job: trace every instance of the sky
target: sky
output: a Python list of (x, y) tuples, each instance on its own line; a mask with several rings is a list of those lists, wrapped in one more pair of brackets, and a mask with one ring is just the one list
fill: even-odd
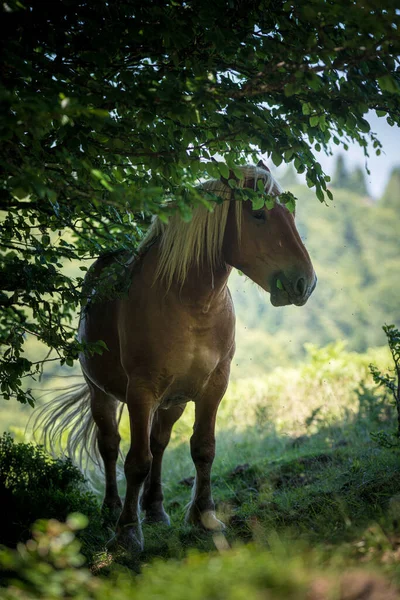
[(317, 153), (317, 157), (323, 168), (326, 174), (333, 176), (335, 158), (339, 152), (345, 156), (348, 167), (360, 166), (364, 168), (366, 163), (370, 171), (370, 176), (365, 170), (365, 174), (371, 196), (378, 199), (383, 193), (391, 171), (393, 167), (400, 166), (400, 128), (396, 126), (392, 127), (387, 123), (385, 117), (377, 117), (374, 111), (369, 111), (367, 118), (372, 130), (383, 145), (380, 156), (376, 156), (375, 151), (371, 144), (369, 148), (369, 158), (365, 159), (363, 149), (356, 144), (351, 144), (347, 153), (341, 146), (333, 146), (334, 150), (334, 156), (328, 156), (323, 152)]

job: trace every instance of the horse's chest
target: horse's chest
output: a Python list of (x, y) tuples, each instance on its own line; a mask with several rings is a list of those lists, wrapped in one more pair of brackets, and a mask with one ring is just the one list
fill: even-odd
[(216, 348), (211, 345), (200, 345), (189, 350), (186, 357), (183, 360), (182, 366), (184, 367), (184, 371), (183, 375), (189, 376), (193, 380), (198, 380), (202, 381), (208, 378), (210, 374), (214, 371), (221, 359), (221, 353), (218, 348)]
[(200, 385), (209, 378), (210, 374), (214, 371), (223, 357), (223, 353), (219, 347), (211, 342), (213, 341), (208, 339), (206, 344), (204, 340), (195, 340), (188, 344), (183, 345), (181, 351), (176, 355), (175, 359), (174, 370), (177, 381), (189, 381), (198, 383)]
[(216, 344), (207, 344), (203, 343), (186, 345), (174, 363), (170, 365), (171, 383), (165, 391), (161, 400), (161, 408), (169, 408), (171, 405), (184, 403), (190, 400), (195, 400), (203, 394), (208, 385), (211, 378), (221, 362), (225, 359), (226, 347), (223, 352)]

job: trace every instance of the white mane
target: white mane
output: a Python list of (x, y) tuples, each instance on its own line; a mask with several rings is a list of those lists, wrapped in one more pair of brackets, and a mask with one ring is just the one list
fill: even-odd
[[(170, 217), (168, 224), (163, 223), (156, 216), (138, 250), (145, 250), (155, 239), (160, 239), (160, 257), (154, 279), (164, 278), (169, 289), (174, 279), (182, 285), (186, 279), (190, 267), (194, 265), (200, 266), (204, 259), (210, 266), (211, 272), (222, 263), (221, 253), (232, 192), (231, 188), (221, 180), (210, 180), (200, 184), (199, 189), (207, 192), (211, 192), (224, 200), (221, 204), (216, 204), (212, 211), (201, 205), (194, 208), (190, 222), (184, 222), (180, 216), (176, 214)], [(262, 180), (267, 194), (271, 194), (274, 189), (274, 196), (282, 191), (278, 183), (266, 169), (253, 166), (239, 167), (245, 177), (238, 182), (238, 187), (248, 187), (247, 182), (254, 179), (254, 189), (257, 189), (257, 181)], [(235, 215), (239, 234), (241, 229), (242, 201), (235, 201)]]

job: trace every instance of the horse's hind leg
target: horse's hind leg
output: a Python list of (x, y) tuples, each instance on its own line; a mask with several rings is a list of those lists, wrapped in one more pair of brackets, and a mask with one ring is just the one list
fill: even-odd
[(142, 508), (146, 513), (146, 522), (150, 523), (163, 522), (169, 524), (170, 522), (169, 518), (163, 507), (163, 497), (161, 477), (163, 454), (169, 442), (173, 425), (180, 417), (185, 409), (185, 405), (177, 405), (166, 410), (158, 409), (154, 416), (150, 439), (150, 446), (153, 457), (151, 470), (145, 481), (144, 489), (141, 501)]
[(97, 435), (98, 448), (104, 464), (105, 476), (105, 495), (103, 503), (103, 507), (108, 510), (112, 520), (116, 521), (121, 511), (122, 505), (118, 492), (116, 472), (116, 465), (119, 451), (120, 437), (118, 430), (117, 413), (118, 401), (90, 384), (91, 396), (91, 407), (93, 418), (98, 428)]
[(150, 435), (154, 414), (156, 410), (156, 402), (153, 392), (144, 389), (142, 382), (133, 379), (128, 382), (127, 395), (127, 404), (129, 412), (131, 435), (131, 445), (125, 461), (125, 473), (127, 485), (125, 500), (121, 514), (117, 524), (117, 534), (111, 545), (121, 546), (128, 550), (139, 551), (143, 548), (143, 537), (139, 515), (139, 499), (142, 486), (151, 469), (152, 457), (150, 446)]

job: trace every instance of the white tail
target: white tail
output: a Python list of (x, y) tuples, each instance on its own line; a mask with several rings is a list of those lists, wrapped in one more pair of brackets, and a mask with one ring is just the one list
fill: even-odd
[[(88, 386), (84, 383), (74, 385), (41, 408), (36, 410), (33, 415), (33, 434), (35, 441), (42, 444), (52, 455), (57, 456), (61, 453), (69, 456), (74, 463), (86, 473), (89, 459), (102, 469), (102, 463), (97, 444), (97, 427), (92, 417), (90, 403), (90, 394)], [(68, 430), (67, 438), (63, 442), (63, 433)]]

